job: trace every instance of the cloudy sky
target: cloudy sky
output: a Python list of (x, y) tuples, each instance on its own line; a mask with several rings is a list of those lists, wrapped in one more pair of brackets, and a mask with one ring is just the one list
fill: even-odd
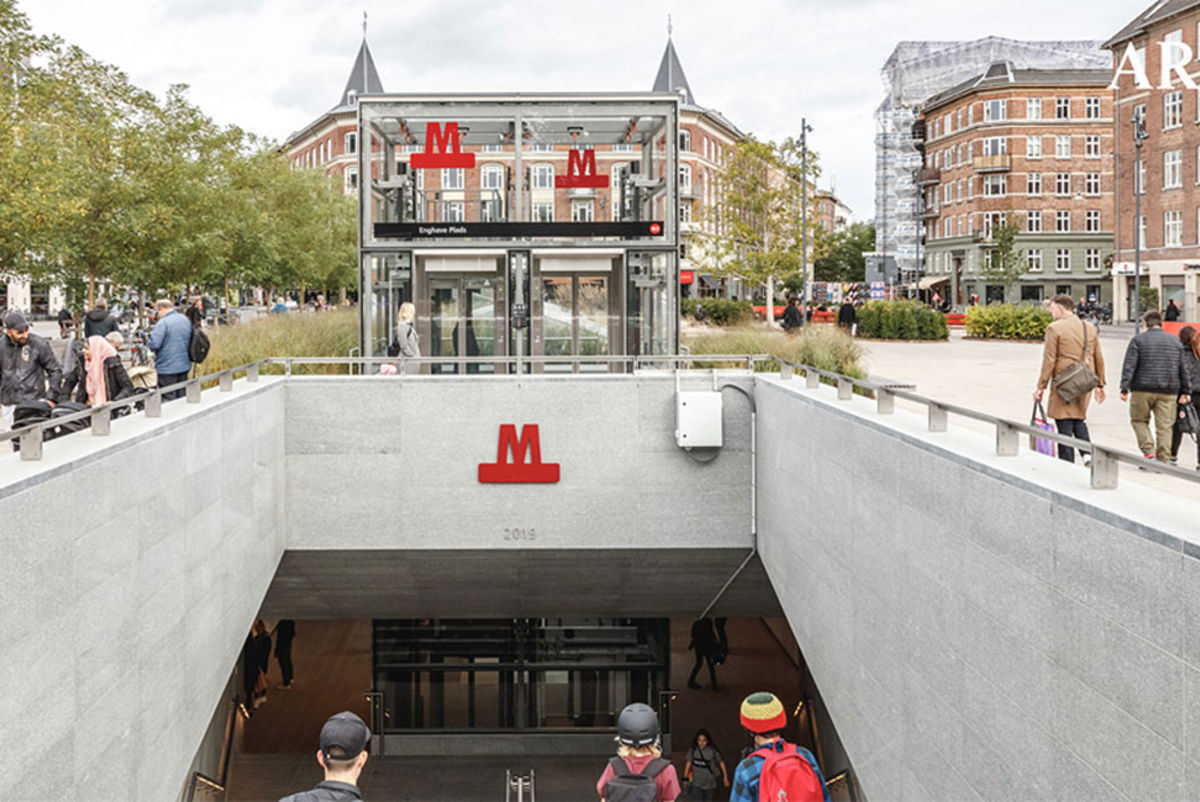
[(815, 128), (810, 140), (821, 155), (825, 185), (833, 184), (860, 220), (873, 215), (873, 111), (883, 95), (879, 69), (898, 41), (975, 39), (989, 34), (1024, 39), (1105, 39), (1146, 8), (1148, 0), (1008, 0), (990, 5), (961, 0), (614, 0), (604, 2), (431, 0), (148, 0), (18, 0), (38, 32), (56, 34), (126, 71), (138, 85), (159, 93), (172, 83), (189, 83), (193, 100), (215, 119), (279, 140), (311, 121), (339, 99), (362, 36), (362, 11), (368, 12), (368, 40), (386, 91), (566, 91), (650, 89), (666, 42), (668, 13), (672, 15), (675, 45), (698, 103), (720, 110), (742, 128), (768, 139), (797, 133), (802, 116)]

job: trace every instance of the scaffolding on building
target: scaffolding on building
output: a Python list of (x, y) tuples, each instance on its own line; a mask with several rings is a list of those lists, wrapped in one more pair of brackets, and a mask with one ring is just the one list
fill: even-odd
[(992, 62), (1008, 61), (1017, 69), (1110, 69), (1112, 54), (1102, 49), (1100, 41), (1018, 41), (995, 36), (968, 42), (927, 41), (899, 43), (881, 69), (886, 96), (876, 111), (876, 169), (875, 192), (876, 252), (878, 263), (888, 265), (887, 281), (917, 282), (923, 271), (923, 210), (917, 175), (924, 163), (925, 125), (920, 115), (922, 104), (931, 97), (982, 73)]

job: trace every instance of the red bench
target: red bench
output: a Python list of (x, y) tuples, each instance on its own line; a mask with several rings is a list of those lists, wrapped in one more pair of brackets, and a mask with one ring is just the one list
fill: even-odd
[(1186, 326), (1191, 326), (1200, 331), (1200, 323), (1196, 322), (1173, 321), (1171, 322), (1164, 322), (1163, 327), (1164, 331), (1178, 336), (1179, 332)]

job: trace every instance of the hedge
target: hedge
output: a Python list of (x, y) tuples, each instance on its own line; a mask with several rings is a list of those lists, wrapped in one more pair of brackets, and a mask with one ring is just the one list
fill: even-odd
[(753, 304), (749, 301), (734, 300), (721, 298), (707, 298), (693, 299), (682, 299), (681, 306), (682, 314), (694, 319), (697, 305), (702, 306), (705, 314), (705, 320), (718, 325), (734, 325), (751, 319), (753, 315)]
[(857, 335), (862, 337), (897, 340), (946, 340), (950, 334), (944, 315), (915, 301), (872, 301), (857, 309)]
[(1039, 306), (1031, 305), (994, 304), (987, 306), (973, 306), (968, 309), (964, 323), (966, 334), (972, 337), (1023, 340), (1040, 340), (1044, 338), (1046, 328), (1052, 320), (1051, 312)]

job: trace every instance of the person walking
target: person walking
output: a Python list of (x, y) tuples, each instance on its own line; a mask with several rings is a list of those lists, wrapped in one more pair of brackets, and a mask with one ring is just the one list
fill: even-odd
[(788, 300), (782, 316), (781, 327), (789, 333), (797, 332), (802, 326), (802, 321), (797, 298), (791, 295)]
[(274, 653), (280, 668), (283, 681), (282, 689), (290, 689), (293, 679), (292, 644), (295, 637), (295, 621), (291, 619), (282, 619), (276, 625), (274, 633), (275, 637)]
[(267, 677), (272, 649), (272, 639), (262, 619), (257, 619), (253, 629), (256, 646), (255, 651), (258, 661), (257, 669), (262, 678), (258, 680), (258, 691), (255, 707), (266, 702), (268, 688)]
[[(1130, 402), (1130, 421), (1144, 458), (1166, 463), (1170, 461), (1170, 444), (1177, 403), (1189, 403), (1190, 378), (1184, 362), (1183, 347), (1179, 340), (1162, 329), (1162, 314), (1156, 310), (1149, 310), (1143, 317), (1145, 329), (1130, 341), (1125, 354), (1120, 387), (1121, 400)], [(1152, 414), (1155, 422), (1155, 432), (1151, 431), (1149, 423)]]
[[(1061, 294), (1053, 298), (1050, 305), (1053, 322), (1046, 328), (1041, 371), (1033, 396), (1040, 404), (1045, 390), (1050, 387), (1047, 414), (1054, 419), (1059, 433), (1090, 442), (1086, 420), (1089, 403), (1092, 396), (1101, 404), (1106, 398), (1104, 386), (1105, 366), (1096, 327), (1085, 322), (1076, 315), (1073, 299), (1069, 295)], [(1084, 393), (1068, 402), (1062, 396), (1058, 387), (1053, 385), (1053, 380), (1072, 367), (1077, 362), (1081, 362), (1094, 373), (1100, 383), (1092, 392)], [(1059, 459), (1074, 462), (1074, 448), (1059, 443), (1058, 453)], [(1091, 461), (1085, 457), (1083, 462), (1088, 465)]]
[(855, 333), (856, 315), (856, 309), (853, 300), (848, 296), (839, 308), (837, 321), (837, 325), (848, 332)]
[(350, 802), (364, 798), (357, 784), (368, 757), (367, 747), (371, 738), (370, 730), (360, 717), (350, 711), (344, 711), (329, 718), (323, 726), (320, 735), (320, 745), (315, 758), (324, 771), (324, 779), (311, 790), (290, 795), (279, 800), (279, 802)]
[[(188, 353), (193, 328), (187, 318), (178, 312), (170, 299), (162, 298), (155, 303), (158, 320), (150, 335), (147, 345), (150, 351), (154, 353), (158, 388), (163, 388), (186, 381), (192, 365)], [(163, 393), (163, 401), (181, 398), (185, 392), (184, 388)]]
[(62, 370), (49, 342), (39, 335), (32, 333), (24, 316), (18, 312), (11, 312), (4, 319), (5, 334), (0, 339), (0, 418), (4, 430), (12, 429), (15, 406), (23, 402), (45, 400), (52, 408), (59, 399)]
[[(754, 750), (737, 765), (729, 802), (757, 802), (761, 799), (785, 799), (791, 802), (831, 802), (820, 767), (809, 750), (784, 740), (782, 733), (786, 725), (786, 713), (780, 700), (771, 692), (759, 691), (751, 694), (744, 699), (740, 709), (740, 720), (743, 726), (752, 735)], [(766, 792), (760, 798), (760, 789)]]
[(635, 703), (625, 707), (618, 716), (617, 755), (609, 760), (596, 785), (596, 790), (602, 801), (610, 799), (653, 799), (657, 802), (672, 802), (680, 796), (681, 789), (675, 767), (662, 756), (658, 717), (647, 704)]
[(69, 336), (74, 323), (74, 318), (72, 312), (64, 306), (57, 315), (57, 321), (59, 326), (60, 338), (65, 339)]
[(719, 653), (719, 642), (714, 632), (712, 618), (705, 617), (697, 620), (693, 623), (691, 630), (691, 639), (688, 648), (695, 651), (695, 661), (687, 684), (689, 688), (697, 689), (701, 687), (695, 680), (703, 664), (707, 664), (712, 690), (719, 690), (715, 675), (716, 659)]
[(405, 302), (400, 305), (398, 312), (398, 318), (394, 340), (388, 351), (388, 356), (400, 356), (405, 373), (414, 372), (403, 361), (421, 357), (418, 335), (415, 326), (415, 305), (410, 302)]
[(98, 297), (94, 306), (84, 317), (84, 335), (86, 339), (95, 336), (103, 337), (111, 332), (120, 330), (117, 319), (108, 311), (106, 299)]
[(701, 727), (697, 732), (690, 747), (685, 754), (684, 778), (690, 778), (687, 799), (713, 800), (719, 780), (727, 789), (731, 785), (727, 769), (720, 753), (708, 730)]
[(1170, 322), (1177, 321), (1180, 317), (1180, 310), (1174, 300), (1170, 300), (1167, 307), (1164, 311), (1164, 320)]
[[(1184, 361), (1187, 372), (1190, 377), (1190, 387), (1186, 388), (1190, 391), (1190, 402), (1200, 418), (1200, 332), (1194, 327), (1189, 325), (1184, 327), (1179, 334), (1179, 339), (1184, 348)], [(1184, 435), (1180, 427), (1181, 417), (1178, 412), (1174, 419), (1172, 435), (1170, 461), (1177, 465), (1179, 449)], [(1197, 465), (1196, 469), (1200, 472), (1200, 443), (1198, 443)]]

